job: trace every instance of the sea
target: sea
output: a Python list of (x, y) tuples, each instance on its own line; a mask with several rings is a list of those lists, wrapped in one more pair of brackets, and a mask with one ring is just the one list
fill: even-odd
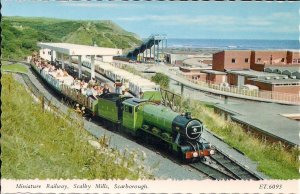
[(224, 50), (231, 50), (229, 49), (236, 50), (299, 50), (299, 40), (259, 40), (225, 39), (168, 39), (167, 42), (167, 46), (170, 48), (176, 48), (180, 49), (181, 48), (201, 49)]

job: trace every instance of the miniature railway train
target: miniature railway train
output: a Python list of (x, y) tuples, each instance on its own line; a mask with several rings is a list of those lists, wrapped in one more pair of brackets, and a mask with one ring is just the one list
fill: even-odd
[(112, 126), (116, 129), (131, 134), (132, 136), (157, 142), (159, 146), (164, 146), (170, 152), (177, 155), (181, 159), (184, 161), (199, 160), (214, 153), (214, 151), (209, 143), (202, 139), (203, 125), (200, 120), (192, 118), (189, 113), (181, 114), (174, 112), (170, 109), (164, 106), (153, 103), (146, 99), (142, 99), (113, 93), (108, 93), (98, 96), (96, 100), (89, 98), (71, 87), (72, 78), (57, 78), (50, 73), (39, 67), (31, 60), (31, 67), (46, 83), (60, 95), (74, 102), (79, 104), (87, 110), (94, 118), (98, 118)]
[[(151, 101), (157, 102), (161, 102), (160, 86), (142, 77), (113, 66), (107, 63), (104, 63), (99, 61), (95, 61), (95, 71), (105, 77), (114, 82), (119, 81), (127, 88), (129, 92), (135, 96), (139, 96), (140, 92), (143, 92), (143, 98), (150, 99), (151, 97)], [(82, 66), (87, 67), (85, 68), (91, 69), (91, 63), (89, 59), (87, 59), (82, 61)], [(78, 61), (74, 60), (72, 63), (78, 64)], [(62, 62), (57, 60), (58, 64)]]

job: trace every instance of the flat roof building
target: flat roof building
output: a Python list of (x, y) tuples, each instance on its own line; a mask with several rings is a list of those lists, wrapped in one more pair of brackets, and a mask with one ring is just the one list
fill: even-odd
[(213, 54), (213, 60), (212, 62), (213, 68), (211, 69), (219, 71), (233, 70), (250, 69), (250, 65), (251, 53), (253, 51), (247, 50), (238, 50), (240, 51), (234, 50), (227, 50), (223, 51)]
[(264, 71), (264, 69), (270, 66), (288, 66), (296, 64), (300, 64), (300, 53), (296, 51), (286, 51), (279, 50), (275, 51), (267, 50), (254, 51), (248, 50), (226, 50), (213, 54), (213, 69), (220, 71), (232, 70), (251, 69), (259, 71)]
[(93, 46), (82, 45), (66, 43), (52, 43), (40, 42), (36, 45), (41, 48), (40, 55), (43, 58), (49, 57), (49, 61), (53, 62), (56, 58), (56, 60), (61, 60), (62, 64), (62, 68), (64, 68), (64, 64), (66, 59), (69, 60), (70, 65), (72, 62), (72, 56), (77, 56), (78, 58), (78, 76), (81, 77), (81, 72), (82, 72), (81, 68), (82, 64), (82, 56), (90, 56), (91, 60), (91, 78), (95, 78), (95, 69), (94, 71), (95, 66), (94, 65), (96, 56), (101, 56), (103, 60), (104, 59), (107, 60), (112, 61), (112, 57), (115, 56), (122, 55), (122, 49), (110, 48), (99, 47)]
[(248, 80), (248, 83), (256, 86), (259, 87), (260, 90), (271, 91), (281, 93), (286, 93), (300, 95), (300, 80), (298, 79), (291, 79), (286, 76), (287, 77), (281, 78), (283, 77), (268, 78), (270, 77), (260, 78), (256, 78)]

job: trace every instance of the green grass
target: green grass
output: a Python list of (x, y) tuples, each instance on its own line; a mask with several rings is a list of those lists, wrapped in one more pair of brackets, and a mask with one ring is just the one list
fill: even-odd
[(27, 56), (32, 54), (32, 51), (38, 51), (37, 42), (64, 42), (87, 45), (92, 45), (95, 43), (101, 47), (106, 47), (119, 48), (127, 50), (132, 48), (141, 43), (140, 38), (136, 35), (121, 28), (121, 27), (110, 21), (74, 20), (69, 20), (46, 18), (18, 17), (12, 17), (4, 16), (1, 23), (3, 39), (2, 59), (23, 59)]
[(198, 118), (203, 121), (206, 126), (213, 132), (219, 136), (223, 138), (223, 140), (231, 146), (236, 148), (244, 152), (246, 156), (253, 160), (258, 162), (258, 170), (264, 173), (270, 177), (276, 179), (299, 179), (300, 175), (298, 170), (300, 166), (298, 159), (300, 153), (299, 148), (286, 149), (282, 144), (278, 143), (273, 144), (261, 141), (253, 136), (245, 132), (240, 125), (234, 122), (230, 122), (225, 120), (215, 113), (213, 109), (210, 105), (208, 106), (198, 101), (187, 101), (184, 103), (192, 112), (193, 116)]
[(144, 170), (142, 163), (143, 158), (141, 153), (125, 151), (121, 154), (118, 150), (109, 148), (106, 138), (102, 138), (98, 141), (100, 145), (100, 150), (96, 149), (88, 143), (88, 140), (96, 141), (83, 127), (82, 119), (73, 119), (69, 116), (72, 114), (59, 116), (53, 112), (43, 111), (40, 103), (35, 102), (22, 85), (14, 80), (11, 74), (4, 74), (1, 81), (3, 86), (1, 98), (2, 100), (2, 127), (1, 131), (2, 163), (2, 178), (17, 179), (45, 179), (49, 178), (54, 179), (66, 178), (91, 179), (127, 179), (152, 178), (152, 176)]
[(9, 65), (2, 65), (1, 68), (2, 71), (9, 71), (14, 72), (27, 73), (28, 71), (23, 65), (19, 64), (13, 64)]

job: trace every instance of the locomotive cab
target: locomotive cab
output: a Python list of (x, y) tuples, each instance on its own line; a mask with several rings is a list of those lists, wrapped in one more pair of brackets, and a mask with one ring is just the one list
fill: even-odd
[(123, 128), (133, 135), (136, 135), (136, 131), (142, 127), (143, 121), (143, 116), (142, 111), (143, 107), (139, 105), (144, 102), (147, 102), (147, 100), (140, 99), (136, 98), (131, 98), (122, 102), (123, 107), (122, 122)]

